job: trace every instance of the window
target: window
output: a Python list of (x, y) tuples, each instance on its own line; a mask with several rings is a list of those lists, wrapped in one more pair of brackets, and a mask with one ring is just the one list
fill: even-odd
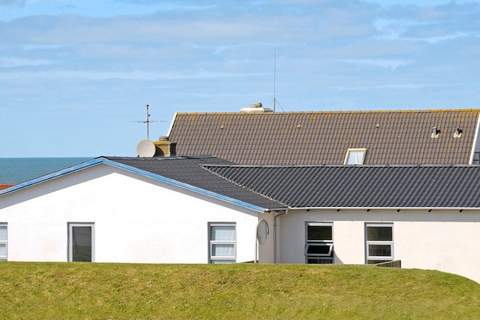
[(306, 238), (305, 251), (306, 263), (311, 264), (333, 264), (333, 227), (331, 223), (306, 223)]
[(94, 223), (69, 223), (69, 261), (74, 262), (94, 262)]
[(365, 159), (366, 149), (348, 149), (347, 154), (345, 160), (345, 164), (348, 165), (363, 165)]
[(366, 260), (367, 264), (374, 264), (393, 260), (393, 224), (388, 224), (373, 223), (371, 224), (366, 224)]
[(8, 259), (8, 227), (6, 223), (0, 223), (0, 261), (4, 261)]
[(236, 225), (233, 223), (210, 223), (209, 226), (209, 263), (215, 264), (234, 263), (236, 262)]

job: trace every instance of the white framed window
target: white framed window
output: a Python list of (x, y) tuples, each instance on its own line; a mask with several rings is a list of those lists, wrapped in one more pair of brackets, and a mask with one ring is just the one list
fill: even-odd
[(68, 223), (68, 260), (71, 262), (94, 262), (94, 223)]
[(8, 227), (7, 223), (0, 223), (0, 261), (4, 261), (8, 260)]
[(311, 222), (306, 222), (306, 231), (305, 254), (306, 263), (311, 264), (332, 264), (333, 262), (334, 251), (333, 236), (333, 223)]
[(391, 261), (394, 259), (393, 244), (394, 244), (393, 237), (393, 223), (366, 223), (365, 227), (366, 247), (366, 264), (375, 264), (383, 262)]
[(208, 227), (209, 233), (209, 263), (215, 264), (228, 263), (236, 263), (236, 223), (209, 223)]
[(363, 148), (350, 148), (352, 149), (348, 149), (344, 163), (346, 165), (363, 165), (364, 163), (367, 149)]

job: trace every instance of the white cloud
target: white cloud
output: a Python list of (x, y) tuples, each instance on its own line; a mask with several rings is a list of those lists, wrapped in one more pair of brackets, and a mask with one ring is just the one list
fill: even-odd
[(9, 5), (23, 6), (25, 4), (25, 0), (0, 0), (0, 6), (11, 6)]
[(470, 34), (465, 32), (458, 32), (454, 33), (436, 36), (422, 37), (408, 37), (402, 38), (405, 40), (421, 42), (424, 42), (430, 44), (434, 44), (445, 41), (459, 39), (457, 38), (462, 38), (471, 36), (475, 36), (474, 34)]
[[(422, 21), (399, 19), (377, 19), (374, 23), (375, 28), (379, 34), (376, 38), (380, 39), (409, 41), (416, 42), (421, 42), (431, 44), (435, 44), (446, 41), (467, 37), (474, 37), (478, 36), (478, 32), (469, 32), (461, 31), (453, 32), (445, 30), (434, 30), (443, 24), (438, 21)], [(417, 36), (414, 34), (420, 34)]]
[(64, 45), (56, 44), (26, 44), (22, 46), (25, 51), (47, 50), (55, 50), (60, 49), (65, 47)]
[(260, 77), (270, 75), (263, 73), (245, 73), (223, 72), (218, 72), (202, 71), (189, 73), (173, 72), (167, 72), (129, 71), (119, 71), (115, 72), (103, 71), (89, 71), (67, 70), (51, 70), (47, 71), (34, 71), (12, 72), (5, 72), (0, 74), (0, 80), (29, 79), (27, 80), (42, 79), (69, 80), (142, 80), (146, 81), (163, 80), (185, 80), (208, 79), (237, 78)]
[(38, 59), (13, 58), (0, 58), (0, 68), (10, 68), (25, 67), (29, 67), (44, 66), (52, 64), (52, 62), (48, 60)]
[(406, 66), (412, 63), (413, 62), (408, 60), (394, 59), (341, 59), (340, 61), (345, 63), (357, 65), (371, 66), (376, 67), (384, 68), (392, 70), (396, 70), (400, 67)]

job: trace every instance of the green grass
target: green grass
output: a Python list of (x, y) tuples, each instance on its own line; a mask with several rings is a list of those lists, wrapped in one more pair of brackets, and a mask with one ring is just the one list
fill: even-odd
[(366, 266), (257, 265), (158, 265), (102, 264), (23, 263), (0, 263), (0, 319), (390, 319), (480, 319), (480, 285), (459, 276), (433, 271), (389, 269)]

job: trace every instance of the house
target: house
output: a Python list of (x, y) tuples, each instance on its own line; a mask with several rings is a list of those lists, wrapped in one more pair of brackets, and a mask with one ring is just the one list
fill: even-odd
[(253, 166), (209, 165), (205, 168), (232, 182), (284, 204), (288, 208), (266, 211), (258, 219), (265, 221), (272, 235), (260, 243), (260, 262), (301, 263), (373, 264), (400, 259), (402, 267), (411, 268), (432, 269), (459, 274), (480, 282), (480, 189), (478, 182), (480, 178), (480, 166)]
[(460, 274), (480, 283), (480, 242), (478, 238), (480, 231), (480, 166), (404, 166), (268, 166), (238, 165), (212, 157), (176, 157), (166, 158), (135, 158), (101, 157), (0, 191), (0, 256), (11, 261), (76, 261), (174, 263), (223, 263), (259, 261), (266, 263), (305, 263), (368, 264), (400, 260), (403, 267), (433, 269)]
[(325, 112), (268, 112), (261, 109), (257, 112), (187, 113), (176, 113), (169, 134), (169, 140), (177, 145), (177, 154), (194, 156), (211, 155), (239, 164), (264, 165), (341, 165), (346, 163), (353, 164), (379, 165), (430, 164), (467, 164), (480, 163), (480, 139), (478, 139), (480, 109), (365, 111)]
[(258, 221), (258, 214), (272, 207), (282, 207), (279, 203), (231, 183), (201, 167), (203, 163), (217, 164), (226, 162), (217, 159), (180, 157), (151, 159), (133, 158), (113, 158), (101, 157), (0, 191), (0, 258), (16, 261), (85, 261), (108, 262), (183, 263), (247, 262), (255, 259), (255, 232)]

